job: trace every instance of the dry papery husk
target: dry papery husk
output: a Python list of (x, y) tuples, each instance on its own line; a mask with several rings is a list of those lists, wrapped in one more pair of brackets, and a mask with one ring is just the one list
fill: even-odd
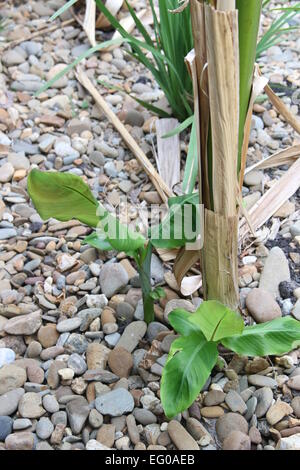
[(207, 295), (207, 299), (214, 299), (217, 291), (219, 301), (234, 309), (237, 309), (239, 295), (238, 284), (234, 281), (238, 279), (238, 262), (236, 254), (238, 250), (238, 215), (229, 217), (222, 216), (206, 209), (205, 214), (205, 229), (203, 259), (203, 284)]
[[(252, 225), (255, 231), (257, 230), (271, 218), (282, 205), (296, 193), (300, 186), (300, 158), (298, 158), (289, 169), (262, 197), (248, 212)], [(243, 240), (249, 233), (249, 227), (244, 218), (240, 221), (239, 228), (239, 240), (241, 244)]]
[[(191, 4), (197, 68), (197, 85), (199, 104), (200, 143), (198, 138), (198, 152), (201, 156), (199, 181), (202, 188), (201, 198), (205, 204), (204, 245), (201, 255), (204, 291), (207, 298), (215, 298), (215, 293), (218, 292), (218, 299), (233, 308), (238, 306), (237, 264), (238, 235), (237, 190), (236, 172), (238, 149), (239, 83), (238, 28), (238, 11), (234, 11), (235, 3), (230, 0), (218, 2), (217, 6), (224, 11), (218, 11), (208, 5), (204, 5), (196, 0), (192, 0)], [(200, 259), (200, 251), (191, 252), (182, 250), (177, 259), (174, 268), (175, 277), (180, 287), (189, 268)], [(214, 213), (210, 209), (208, 175), (206, 149), (210, 114), (213, 158), (213, 197)], [(201, 108), (201, 100), (204, 104), (205, 114)], [(189, 67), (193, 72), (193, 61)], [(196, 76), (191, 72), (194, 83)], [(191, 280), (189, 286), (193, 285)]]
[(95, 30), (96, 24), (95, 25), (96, 13), (96, 4), (94, 0), (86, 0), (86, 7), (84, 20), (83, 24), (83, 28), (89, 40), (90, 44), (94, 47), (96, 44), (95, 34)]
[[(116, 16), (122, 7), (124, 0), (106, 0), (105, 3), (106, 8), (109, 10), (112, 15)], [(100, 13), (101, 14), (97, 17), (96, 24), (96, 28), (101, 29), (107, 29), (111, 27), (110, 23), (107, 19), (104, 14)]]

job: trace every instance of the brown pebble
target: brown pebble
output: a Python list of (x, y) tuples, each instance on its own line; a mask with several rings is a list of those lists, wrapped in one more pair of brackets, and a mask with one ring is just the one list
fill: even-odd
[(253, 444), (257, 444), (257, 445), (261, 443), (262, 442), (262, 438), (260, 432), (256, 427), (252, 426), (249, 431), (249, 435), (250, 439)]
[(173, 443), (174, 443), (178, 450), (199, 450), (199, 447), (197, 443), (194, 439), (178, 421), (172, 420), (168, 425), (168, 433)]
[(106, 446), (110, 448), (113, 446), (115, 438), (115, 426), (111, 424), (103, 424), (99, 430), (97, 434), (97, 441)]
[(224, 409), (219, 406), (211, 406), (209, 407), (205, 407), (200, 410), (202, 416), (206, 418), (212, 419), (213, 418), (218, 418), (224, 415)]
[(7, 450), (32, 450), (34, 445), (34, 437), (32, 433), (30, 432), (17, 432), (19, 433), (15, 433), (8, 435), (5, 441), (5, 446)]
[(117, 347), (111, 351), (108, 357), (108, 364), (112, 372), (118, 376), (122, 378), (123, 377), (128, 378), (131, 370), (133, 366), (133, 360), (131, 355), (128, 351), (121, 347)]
[(56, 345), (58, 338), (59, 338), (59, 334), (56, 329), (56, 325), (54, 324), (48, 324), (44, 326), (43, 326), (39, 329), (37, 337), (38, 341), (42, 344), (43, 348), (45, 348), (46, 349)]
[(106, 323), (116, 323), (116, 319), (114, 314), (114, 310), (108, 307), (104, 308), (101, 314), (101, 323), (103, 327)]

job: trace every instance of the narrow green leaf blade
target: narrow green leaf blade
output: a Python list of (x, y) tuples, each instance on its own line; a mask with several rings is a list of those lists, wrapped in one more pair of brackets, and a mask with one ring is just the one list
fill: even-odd
[(96, 227), (99, 221), (97, 214), (98, 203), (91, 192), (89, 188), (80, 177), (69, 173), (47, 172), (42, 172), (35, 169), (30, 172), (27, 183), (28, 192), (38, 212), (43, 220), (54, 218), (61, 221), (68, 221), (72, 219), (76, 219), (89, 226)]
[(174, 129), (171, 131), (162, 136), (162, 138), (169, 138), (174, 136), (182, 132), (187, 128), (193, 124), (194, 120), (194, 115), (193, 115), (189, 117), (183, 122)]
[(191, 193), (194, 191), (196, 182), (198, 175), (198, 159), (197, 138), (196, 125), (194, 119), (193, 121), (192, 128), (189, 145), (188, 151), (183, 180), (182, 187), (184, 193)]
[(244, 328), (244, 323), (242, 317), (237, 313), (231, 310), (219, 302), (217, 301), (204, 301), (190, 319), (190, 322), (197, 325), (203, 333), (205, 337), (208, 341), (217, 341), (227, 337), (242, 333)]
[(282, 355), (281, 354), (287, 353), (300, 346), (300, 322), (290, 317), (282, 317), (269, 322), (244, 328), (243, 335), (238, 335), (223, 339), (222, 343), (226, 348), (230, 349), (240, 355), (251, 356)]
[(50, 21), (52, 21), (62, 14), (77, 2), (79, 0), (70, 0), (66, 3), (60, 8), (50, 17)]
[(195, 400), (206, 382), (218, 358), (218, 353), (216, 343), (206, 341), (205, 337), (200, 333), (193, 333), (186, 337), (182, 337), (173, 342), (169, 358), (164, 368), (161, 383), (161, 399), (165, 414), (169, 419), (175, 416), (179, 413), (186, 410)]

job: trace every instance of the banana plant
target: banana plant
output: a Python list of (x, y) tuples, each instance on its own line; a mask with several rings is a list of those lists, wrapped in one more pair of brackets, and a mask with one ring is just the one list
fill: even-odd
[(165, 415), (170, 419), (189, 408), (196, 399), (209, 377), (218, 360), (218, 346), (222, 345), (226, 348), (240, 355), (253, 357), (258, 356), (281, 355), (299, 347), (300, 343), (300, 322), (290, 317), (279, 318), (269, 322), (248, 327), (244, 327), (244, 321), (240, 315), (216, 301), (207, 301), (202, 303), (195, 313), (190, 313), (182, 309), (177, 309), (169, 314), (168, 319), (171, 325), (181, 336), (172, 343), (166, 364), (163, 371), (161, 382), (161, 399)]
[[(177, 248), (196, 240), (198, 232), (191, 233), (190, 227), (194, 225), (197, 218), (197, 194), (180, 197), (170, 198), (169, 203), (170, 209), (167, 215), (160, 224), (149, 230), (152, 238), (144, 237), (140, 232), (131, 230), (128, 226), (121, 224), (117, 218), (103, 207), (95, 198), (90, 189), (81, 177), (69, 173), (49, 172), (44, 172), (34, 169), (29, 174), (27, 184), (28, 192), (36, 209), (43, 220), (54, 218), (60, 221), (78, 220), (84, 224), (96, 229), (93, 233), (89, 235), (83, 240), (83, 244), (88, 244), (101, 251), (109, 251), (113, 250), (124, 252), (135, 260), (140, 279), (143, 296), (144, 314), (145, 320), (148, 324), (154, 320), (154, 301), (164, 296), (164, 290), (159, 287), (153, 289), (151, 283), (151, 259), (153, 247), (162, 248)], [(184, 205), (190, 205), (191, 211), (183, 210)], [(179, 232), (178, 227), (182, 228)]]

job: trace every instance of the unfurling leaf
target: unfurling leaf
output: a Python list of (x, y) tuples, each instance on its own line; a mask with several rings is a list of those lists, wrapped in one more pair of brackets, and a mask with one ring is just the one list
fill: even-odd
[(222, 340), (223, 345), (240, 355), (251, 356), (281, 355), (299, 347), (300, 343), (300, 322), (290, 317), (285, 317), (283, 318), (278, 318), (272, 321), (265, 323), (248, 327), (246, 327), (241, 335), (236, 335)]
[(165, 414), (168, 418), (172, 418), (189, 407), (194, 402), (207, 380), (212, 370), (216, 363), (218, 356), (217, 347), (216, 343), (207, 341), (202, 333), (195, 333), (195, 332), (186, 337), (181, 337), (173, 342), (171, 348), (168, 360), (164, 368), (161, 383), (161, 399)]
[(191, 317), (190, 321), (199, 327), (208, 341), (219, 341), (223, 338), (237, 334), (241, 334), (244, 328), (244, 323), (242, 317), (237, 313), (224, 306), (224, 305), (217, 301), (207, 301), (202, 303), (195, 313)]

